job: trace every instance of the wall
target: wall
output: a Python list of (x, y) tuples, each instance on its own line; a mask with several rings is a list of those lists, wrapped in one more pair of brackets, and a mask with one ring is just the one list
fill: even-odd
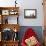
[[(43, 11), (42, 0), (20, 0), (22, 1), (18, 0), (17, 0), (18, 4), (19, 5), (16, 5), (20, 7), (19, 14), (20, 15), (19, 18), (19, 24), (22, 26), (43, 26)], [(35, 19), (30, 19), (32, 18), (28, 19), (24, 18), (24, 9), (37, 9), (37, 18)], [(14, 1), (16, 0), (8, 0), (10, 1), (6, 0), (0, 0), (0, 6), (5, 7), (3, 6), (8, 7), (6, 6), (10, 7), (8, 6), (14, 6), (15, 5)], [(9, 20), (10, 20), (10, 19), (9, 18)]]
[[(20, 15), (21, 21), (19, 18), (21, 25), (24, 26), (43, 26), (43, 11), (42, 0), (24, 0), (24, 6), (22, 2), (20, 10), (21, 8), (22, 10), (20, 11)], [(24, 10), (22, 9), (37, 9), (37, 18), (35, 19), (24, 19)], [(23, 23), (21, 23), (21, 22), (22, 22)]]

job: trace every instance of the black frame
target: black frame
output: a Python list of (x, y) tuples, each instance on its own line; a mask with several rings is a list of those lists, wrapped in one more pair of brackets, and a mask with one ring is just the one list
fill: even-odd
[[(24, 18), (36, 18), (37, 12), (37, 10), (35, 9), (24, 9)], [(31, 11), (35, 10), (33, 11), (35, 11), (35, 16), (26, 16), (26, 13), (25, 15), (26, 10)]]

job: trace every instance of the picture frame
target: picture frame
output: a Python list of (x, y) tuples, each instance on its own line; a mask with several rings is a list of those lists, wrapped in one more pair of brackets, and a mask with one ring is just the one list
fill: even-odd
[(24, 9), (24, 18), (36, 18), (37, 12), (37, 10), (35, 9)]
[[(9, 19), (8, 20), (8, 24), (18, 24), (18, 17), (16, 15), (15, 17), (13, 16), (8, 18), (11, 18)], [(14, 20), (15, 20), (15, 21), (14, 22)]]
[(2, 32), (2, 35), (1, 36), (3, 41), (7, 41), (12, 40), (12, 34), (13, 34), (11, 29), (9, 28), (4, 28)]
[[(2, 21), (3, 19), (2, 23), (5, 24), (18, 24), (18, 16), (13, 16), (13, 15), (9, 17), (7, 16), (3, 16), (3, 18)], [(15, 21), (14, 22), (14, 20), (15, 20)]]
[(2, 10), (2, 15), (9, 15), (9, 10)]
[(10, 10), (9, 13), (11, 15), (17, 15), (18, 13), (18, 12), (14, 10)]

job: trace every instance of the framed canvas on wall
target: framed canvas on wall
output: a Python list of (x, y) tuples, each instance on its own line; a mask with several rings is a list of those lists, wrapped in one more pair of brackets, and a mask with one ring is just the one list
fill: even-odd
[(24, 18), (36, 18), (37, 12), (37, 10), (35, 9), (24, 9)]

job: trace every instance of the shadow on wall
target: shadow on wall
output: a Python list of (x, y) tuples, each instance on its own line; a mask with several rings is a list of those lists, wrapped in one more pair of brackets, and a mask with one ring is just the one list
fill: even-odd
[(22, 39), (26, 30), (29, 28), (32, 28), (37, 34), (38, 38), (41, 43), (43, 43), (43, 35), (42, 37), (43, 33), (42, 34), (43, 31), (41, 26), (21, 26), (20, 28), (19, 35), (20, 43)]

